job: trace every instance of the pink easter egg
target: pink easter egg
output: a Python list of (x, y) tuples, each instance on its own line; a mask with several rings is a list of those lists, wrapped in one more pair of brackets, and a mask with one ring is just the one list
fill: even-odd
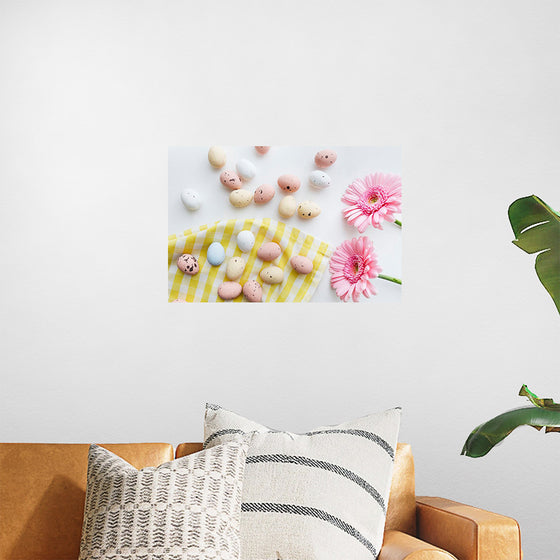
[(300, 179), (296, 176), (292, 174), (284, 174), (279, 177), (277, 182), (279, 186), (284, 192), (294, 193), (299, 189), (301, 184)]
[(254, 193), (254, 202), (257, 204), (263, 204), (269, 202), (275, 195), (275, 190), (273, 186), (267, 184), (263, 184), (256, 189)]
[(257, 256), (263, 261), (270, 262), (274, 260), (281, 255), (282, 251), (281, 246), (274, 242), (267, 242), (260, 246), (257, 252)]
[(290, 263), (293, 269), (299, 274), (305, 275), (310, 273), (313, 269), (313, 262), (308, 258), (304, 256), (298, 255), (290, 258)]
[(329, 167), (335, 163), (337, 159), (337, 154), (332, 150), (323, 150), (318, 152), (315, 156), (315, 163), (317, 167), (321, 168), (325, 168)]
[(230, 281), (226, 281), (221, 284), (218, 289), (218, 295), (221, 299), (226, 300), (230, 300), (234, 299), (240, 295), (242, 291), (242, 287), (239, 283)]
[(262, 302), (262, 286), (254, 279), (250, 279), (244, 284), (243, 289), (243, 293), (246, 298), (249, 302)]
[(225, 170), (220, 175), (220, 180), (223, 185), (231, 190), (236, 190), (242, 188), (242, 182), (239, 176), (233, 171)]

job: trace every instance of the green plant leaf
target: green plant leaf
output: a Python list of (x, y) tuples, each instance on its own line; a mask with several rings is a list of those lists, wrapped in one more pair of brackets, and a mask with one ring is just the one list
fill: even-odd
[(519, 408), (506, 412), (480, 425), (472, 431), (464, 445), (461, 454), (473, 457), (480, 457), (485, 455), (497, 444), (507, 437), (513, 430), (522, 425), (528, 425), (540, 430), (544, 427), (546, 432), (560, 432), (560, 404), (556, 404), (552, 398), (540, 398), (523, 384), (518, 394), (528, 398), (534, 406)]
[(534, 405), (538, 407), (553, 410), (560, 410), (560, 404), (554, 402), (553, 398), (540, 398), (535, 394), (531, 392), (525, 384), (523, 384), (518, 395), (527, 397), (532, 403)]
[(539, 279), (552, 298), (560, 314), (560, 215), (535, 195), (515, 200), (509, 207), (508, 212), (510, 223), (516, 238), (513, 243), (529, 254), (539, 253), (536, 258), (535, 267)]
[(545, 427), (547, 432), (555, 432), (560, 431), (560, 411), (532, 406), (511, 410), (499, 415), (474, 429), (465, 442), (461, 454), (475, 458), (484, 456), (497, 444), (507, 437), (513, 430), (522, 425), (528, 425), (540, 430)]

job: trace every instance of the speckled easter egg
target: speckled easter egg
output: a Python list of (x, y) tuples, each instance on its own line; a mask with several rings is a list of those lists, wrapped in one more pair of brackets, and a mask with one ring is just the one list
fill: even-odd
[(270, 262), (274, 260), (281, 255), (282, 251), (281, 246), (274, 242), (267, 242), (260, 246), (257, 252), (257, 256), (263, 261)]
[(247, 190), (243, 189), (236, 189), (230, 193), (229, 198), (230, 203), (235, 207), (242, 208), (247, 206), (253, 201), (253, 196), (251, 192)]
[(228, 170), (224, 170), (220, 175), (220, 180), (223, 185), (231, 190), (241, 189), (242, 185), (242, 182), (239, 176), (235, 172)]
[(255, 241), (255, 236), (251, 231), (247, 230), (242, 230), (237, 236), (237, 244), (240, 250), (245, 253), (249, 252), (253, 248)]
[(315, 170), (310, 174), (309, 178), (309, 182), (312, 187), (321, 190), (327, 188), (331, 185), (331, 178), (324, 172), (320, 170)]
[(249, 302), (262, 302), (262, 286), (254, 279), (249, 279), (243, 286), (243, 293), (246, 298)]
[(192, 211), (196, 211), (200, 209), (201, 205), (201, 201), (199, 193), (194, 190), (190, 189), (186, 189), (181, 192), (181, 199), (184, 205), (188, 210)]
[(177, 267), (184, 273), (190, 275), (196, 275), (199, 271), (199, 267), (198, 260), (193, 255), (189, 254), (182, 254), (177, 260)]
[(297, 209), (297, 202), (295, 198), (291, 195), (286, 195), (288, 196), (283, 197), (279, 204), (278, 211), (280, 215), (284, 218), (289, 218), (294, 215)]
[(290, 263), (293, 269), (299, 274), (305, 275), (310, 273), (313, 269), (313, 262), (308, 258), (304, 256), (298, 255), (294, 256), (290, 259)]
[(317, 216), (321, 213), (321, 208), (315, 203), (311, 201), (303, 201), (298, 207), (298, 215), (303, 219), (311, 219)]
[(239, 279), (242, 275), (244, 271), (246, 264), (245, 260), (241, 257), (233, 257), (228, 260), (226, 271), (226, 275), (228, 279), (234, 281)]
[(293, 193), (299, 190), (301, 184), (300, 179), (296, 176), (292, 174), (282, 174), (278, 179), (278, 184), (282, 191), (289, 193)]
[(231, 300), (239, 296), (242, 291), (242, 287), (239, 283), (231, 281), (232, 282), (226, 281), (221, 284), (218, 288), (218, 295), (221, 299), (226, 300)]
[(318, 152), (315, 156), (315, 163), (317, 167), (322, 168), (326, 168), (332, 166), (336, 162), (337, 158), (337, 154), (332, 150), (323, 150)]
[(251, 161), (244, 159), (240, 159), (236, 165), (236, 169), (238, 174), (242, 180), (248, 181), (255, 177), (257, 171), (255, 166)]
[(214, 242), (209, 245), (207, 252), (207, 261), (213, 266), (219, 266), (224, 262), (225, 258), (225, 251), (223, 246), (218, 242)]
[(261, 155), (267, 154), (270, 149), (270, 146), (255, 146), (255, 150)]
[(254, 200), (256, 204), (263, 204), (269, 202), (275, 195), (275, 190), (273, 186), (268, 184), (263, 184), (256, 189), (254, 193)]
[(265, 268), (260, 272), (260, 276), (263, 281), (268, 284), (280, 284), (283, 280), (283, 270), (276, 266), (270, 266)]
[(220, 146), (211, 146), (208, 152), (208, 159), (211, 166), (217, 169), (221, 168), (225, 165), (227, 157), (224, 149)]

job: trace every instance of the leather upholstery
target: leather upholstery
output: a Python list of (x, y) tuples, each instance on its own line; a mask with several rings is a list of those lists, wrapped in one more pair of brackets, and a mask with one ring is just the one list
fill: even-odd
[(203, 443), (182, 443), (177, 446), (175, 454), (175, 458), (179, 458), (201, 451), (203, 447)]
[(388, 530), (385, 532), (383, 545), (377, 560), (456, 560), (454, 556), (439, 548), (400, 531)]
[(397, 447), (388, 505), (386, 523), (385, 529), (400, 531), (414, 536), (416, 533), (416, 507), (414, 462), (410, 444), (399, 443)]
[[(416, 522), (416, 505), (415, 486), (414, 463), (410, 444), (399, 443), (396, 450), (394, 468), (386, 519), (386, 530), (398, 530), (415, 536)], [(176, 450), (176, 458), (200, 451), (203, 445), (199, 443), (181, 443)]]
[[(0, 560), (75, 560), (79, 554), (80, 540), (87, 473), (88, 444), (47, 444), (3, 443), (0, 447)], [(173, 459), (172, 445), (159, 443), (143, 443), (139, 444), (112, 444), (103, 446), (120, 456), (137, 468), (155, 466)]]
[(417, 533), (419, 538), (449, 551), (461, 560), (521, 560), (520, 530), (517, 522), (513, 519), (442, 498), (428, 497), (417, 497)]

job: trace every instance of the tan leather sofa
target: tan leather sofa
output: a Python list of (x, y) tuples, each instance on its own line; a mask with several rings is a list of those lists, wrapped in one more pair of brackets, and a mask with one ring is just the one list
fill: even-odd
[[(48, 444), (0, 443), (0, 560), (76, 560), (78, 556), (86, 481), (88, 444)], [(415, 497), (414, 465), (410, 445), (399, 443), (396, 455), (395, 468), (390, 496), (384, 543), (379, 556), (380, 560), (521, 560), (520, 535), (518, 524), (512, 519), (441, 498)], [(174, 458), (173, 446), (163, 443), (143, 443), (139, 444), (113, 444), (104, 446), (138, 468), (158, 465)], [(202, 445), (198, 443), (183, 443), (178, 446), (174, 456), (179, 457), (201, 450)]]

